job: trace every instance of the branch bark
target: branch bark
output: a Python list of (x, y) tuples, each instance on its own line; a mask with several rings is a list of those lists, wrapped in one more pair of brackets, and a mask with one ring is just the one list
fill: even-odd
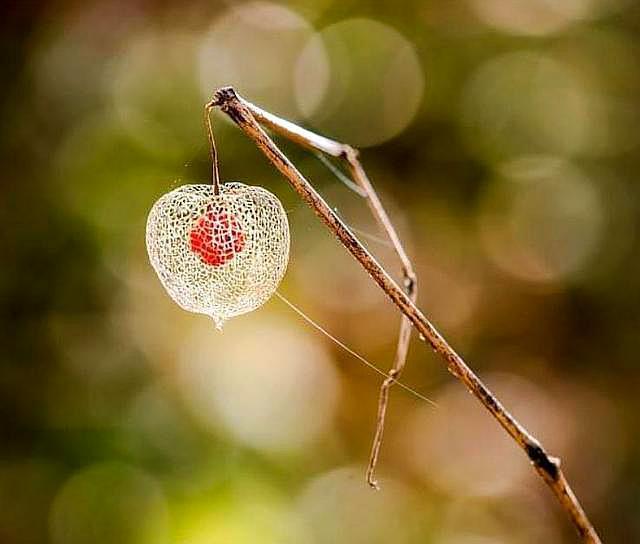
[(358, 161), (356, 151), (349, 147), (311, 132), (261, 109), (243, 99), (230, 86), (216, 91), (212, 100), (207, 106), (219, 108), (235, 122), (284, 176), (299, 195), (312, 209), (399, 309), (403, 315), (416, 329), (420, 335), (445, 362), (450, 373), (463, 383), (476, 398), (491, 414), (526, 454), (534, 468), (549, 487), (577, 530), (582, 542), (593, 544), (601, 544), (600, 539), (560, 468), (560, 460), (548, 454), (542, 445), (503, 405), (444, 338), (415, 304), (410, 295), (404, 292), (333, 211), (313, 187), (282, 152), (260, 126), (259, 121), (268, 127), (277, 128), (280, 133), (303, 146), (318, 149), (335, 157), (343, 157), (350, 162), (353, 176), (359, 181), (366, 180), (371, 192), (375, 194)]

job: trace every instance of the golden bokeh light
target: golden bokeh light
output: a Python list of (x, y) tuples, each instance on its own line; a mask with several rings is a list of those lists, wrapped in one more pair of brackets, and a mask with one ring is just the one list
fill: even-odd
[[(445, 387), (434, 399), (439, 408), (423, 407), (413, 414), (411, 420), (403, 429), (408, 461), (417, 473), (437, 487), (453, 496), (488, 497), (499, 497), (519, 490), (524, 479), (530, 476), (530, 468), (503, 432), (487, 414), (472, 409), (477, 403), (464, 389), (452, 384)], [(560, 454), (567, 449), (568, 432), (575, 423), (568, 415), (560, 410), (557, 402), (542, 389), (529, 382), (514, 376), (502, 374), (485, 377), (489, 386), (499, 391), (519, 419), (527, 421), (529, 428), (545, 430), (547, 443), (552, 443), (554, 450)]]
[(298, 499), (298, 510), (303, 519), (311, 526), (317, 536), (319, 542), (380, 543), (388, 542), (407, 543), (411, 542), (422, 521), (412, 513), (411, 505), (417, 500), (410, 490), (398, 482), (388, 479), (380, 480), (384, 489), (384, 493), (375, 493), (365, 485), (363, 472), (360, 468), (350, 467), (342, 467), (322, 474), (311, 481), (305, 488)]
[(534, 35), (545, 35), (560, 31), (569, 25), (586, 17), (594, 0), (564, 0), (560, 2), (551, 2), (547, 0), (522, 0), (518, 1), (500, 0), (468, 0), (471, 6), (478, 17), (484, 22), (501, 30), (515, 34)]
[(339, 383), (330, 359), (320, 343), (306, 332), (281, 321), (272, 321), (262, 316), (249, 316), (235, 322), (230, 322), (222, 333), (217, 333), (210, 323), (189, 337), (180, 359), (180, 383), (185, 401), (198, 419), (207, 426), (214, 428), (221, 426), (238, 440), (254, 448), (268, 452), (297, 451), (330, 430), (338, 399)]
[(230, 487), (226, 487), (213, 499), (205, 495), (198, 500), (181, 505), (184, 514), (175, 532), (177, 541), (181, 544), (252, 544), (258, 542), (266, 544), (312, 544), (313, 540), (308, 536), (304, 522), (287, 499), (275, 488), (257, 478), (245, 477)]
[[(130, 138), (146, 151), (167, 159), (183, 161), (191, 158), (194, 147), (200, 144), (202, 135), (199, 122), (202, 99), (199, 92), (197, 74), (197, 34), (190, 32), (177, 32), (166, 35), (152, 28), (135, 36), (125, 51), (110, 68), (109, 84), (113, 106), (120, 124)], [(162, 63), (155, 62), (162, 57)]]
[(199, 56), (200, 85), (203, 96), (209, 97), (214, 90), (220, 86), (233, 85), (243, 94), (262, 106), (287, 117), (295, 119), (300, 118), (300, 112), (296, 104), (294, 86), (294, 69), (297, 57), (306, 42), (313, 34), (313, 28), (302, 16), (280, 4), (262, 1), (254, 1), (233, 6), (216, 20), (201, 42)]
[(464, 136), (470, 148), (483, 156), (492, 158), (537, 152), (577, 153), (585, 148), (589, 134), (594, 128), (590, 111), (589, 94), (582, 79), (565, 64), (546, 55), (530, 51), (517, 51), (494, 57), (478, 68), (471, 78), (463, 94), (460, 121)]
[(407, 39), (391, 27), (370, 19), (349, 19), (324, 28), (306, 44), (300, 55), (296, 69), (296, 97), (301, 109), (309, 117), (313, 126), (339, 139), (363, 147), (379, 144), (396, 136), (412, 121), (420, 106), (424, 88), (424, 76), (415, 49)]
[(168, 505), (161, 487), (153, 477), (134, 467), (113, 462), (92, 465), (76, 473), (65, 483), (54, 500), (50, 518), (52, 543), (57, 544), (83, 544), (89, 542), (96, 544), (118, 542), (122, 544), (169, 544), (169, 524)]
[(504, 164), (500, 169), (500, 178), (490, 185), (484, 196), (479, 217), (479, 230), (484, 247), (492, 261), (504, 271), (521, 279), (535, 282), (550, 283), (562, 281), (580, 272), (596, 253), (602, 236), (605, 214), (599, 193), (592, 180), (586, 177), (576, 166), (557, 158), (539, 156), (535, 157), (522, 157)]

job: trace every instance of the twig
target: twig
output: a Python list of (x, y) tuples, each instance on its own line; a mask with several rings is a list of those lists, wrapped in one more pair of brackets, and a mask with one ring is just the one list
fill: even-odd
[[(247, 102), (243, 102), (258, 121), (275, 132), (310, 149), (336, 157), (345, 161), (356, 184), (353, 188), (367, 200), (370, 209), (380, 227), (388, 238), (400, 262), (405, 292), (414, 305), (417, 299), (417, 278), (411, 262), (387, 213), (371, 184), (358, 158), (358, 152), (351, 146), (333, 141), (306, 130), (265, 111)], [(380, 388), (375, 432), (366, 474), (368, 484), (373, 488), (378, 489), (375, 473), (383, 438), (386, 414), (391, 387), (401, 375), (405, 365), (410, 342), (411, 330), (411, 323), (407, 317), (403, 315), (401, 320), (397, 346), (393, 364)], [(318, 155), (326, 166), (346, 184), (351, 187), (352, 182), (340, 171), (321, 155)]]
[[(410, 294), (405, 293), (336, 215), (313, 187), (280, 150), (258, 123), (257, 118), (267, 127), (277, 127), (280, 133), (305, 147), (319, 149), (336, 157), (343, 157), (350, 163), (353, 175), (370, 195), (376, 195), (358, 161), (356, 154), (349, 158), (349, 147), (301, 128), (255, 106), (238, 96), (232, 88), (227, 87), (217, 90), (208, 106), (218, 107), (234, 121), (254, 142), (274, 165), (287, 179), (293, 188), (363, 267), (438, 355), (443, 358), (450, 373), (460, 380), (494, 417), (505, 430), (525, 452), (535, 469), (551, 489), (576, 528), (583, 542), (597, 544), (601, 542), (596, 532), (568, 483), (560, 467), (560, 460), (549, 455), (538, 440), (529, 433), (508, 411), (448, 343), (414, 303)], [(385, 216), (379, 200), (369, 197), (370, 204), (379, 206)], [(403, 248), (397, 239), (396, 250)]]

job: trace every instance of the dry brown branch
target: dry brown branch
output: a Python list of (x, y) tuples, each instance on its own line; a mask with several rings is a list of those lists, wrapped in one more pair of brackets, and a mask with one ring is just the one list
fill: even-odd
[[(332, 210), (312, 186), (281, 151), (260, 126), (259, 121), (295, 142), (306, 147), (320, 150), (335, 157), (343, 157), (350, 165), (352, 175), (369, 196), (369, 201), (400, 256), (406, 255), (382, 207), (357, 158), (357, 154), (352, 148), (313, 133), (265, 111), (244, 100), (231, 87), (217, 90), (207, 108), (218, 107), (240, 127), (285, 177), (294, 189), (361, 265), (416, 329), (420, 335), (445, 362), (450, 373), (460, 380), (493, 416), (523, 450), (538, 473), (548, 485), (575, 526), (582, 541), (586, 543), (601, 543), (600, 539), (568, 483), (560, 467), (560, 460), (549, 455), (538, 440), (529, 433), (524, 426), (517, 421), (447, 342), (415, 304), (410, 293), (403, 291)], [(407, 273), (413, 274), (407, 258), (403, 265), (408, 264)]]

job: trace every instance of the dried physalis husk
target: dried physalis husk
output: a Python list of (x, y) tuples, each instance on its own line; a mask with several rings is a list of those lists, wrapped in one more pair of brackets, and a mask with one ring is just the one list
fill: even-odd
[(147, 221), (146, 244), (151, 263), (171, 298), (185, 310), (211, 316), (219, 329), (226, 319), (257, 309), (272, 296), (285, 273), (288, 261), (290, 240), (287, 216), (279, 200), (265, 189), (236, 182), (221, 184), (219, 194), (215, 195), (212, 185), (184, 185), (162, 196), (152, 207)]

